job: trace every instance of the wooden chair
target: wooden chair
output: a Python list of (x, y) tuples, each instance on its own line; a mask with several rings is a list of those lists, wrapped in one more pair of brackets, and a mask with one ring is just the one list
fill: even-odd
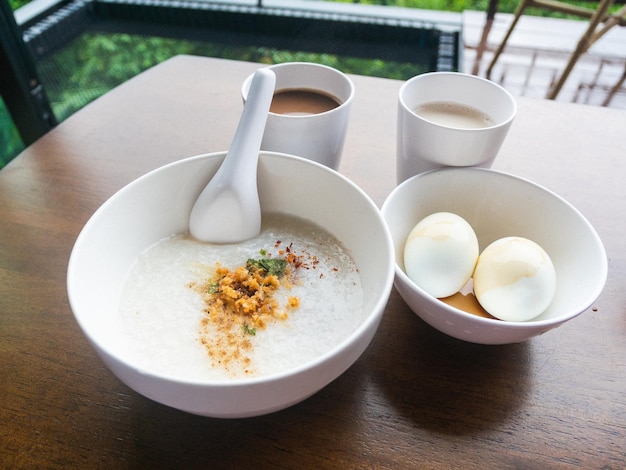
[[(608, 12), (616, 0), (600, 0), (597, 9), (592, 9), (580, 7), (557, 0), (522, 0), (515, 12), (513, 21), (493, 57), (486, 71), (486, 77), (490, 78), (492, 70), (508, 41), (521, 16), (527, 8), (534, 7), (568, 14), (589, 19), (589, 25), (579, 40), (558, 80), (554, 83), (547, 95), (547, 99), (555, 99), (558, 95), (579, 58), (600, 38), (615, 26), (626, 26), (626, 5), (614, 13)], [(625, 0), (617, 0), (617, 3), (624, 3)]]

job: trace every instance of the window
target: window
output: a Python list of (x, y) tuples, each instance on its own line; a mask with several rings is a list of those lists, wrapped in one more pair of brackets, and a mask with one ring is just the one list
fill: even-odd
[[(295, 0), (221, 1), (191, 0), (35, 0), (16, 12), (18, 34), (22, 36), (26, 52), (33, 60), (47, 106), (38, 110), (40, 115), (52, 110), (53, 120), (44, 121), (51, 127), (105, 92), (152, 65), (180, 53), (246, 60), (267, 63), (302, 60), (324, 63), (350, 73), (405, 79), (425, 71), (459, 69), (460, 19), (439, 12), (426, 16), (418, 10), (342, 3)], [(21, 75), (21, 82), (29, 79)]]

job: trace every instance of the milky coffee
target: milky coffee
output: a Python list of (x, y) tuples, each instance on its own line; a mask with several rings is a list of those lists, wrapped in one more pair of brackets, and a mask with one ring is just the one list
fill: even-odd
[(423, 118), (434, 123), (448, 127), (467, 129), (476, 129), (490, 127), (494, 125), (494, 120), (489, 116), (478, 109), (473, 107), (452, 102), (444, 101), (435, 101), (422, 104), (415, 108), (413, 111)]

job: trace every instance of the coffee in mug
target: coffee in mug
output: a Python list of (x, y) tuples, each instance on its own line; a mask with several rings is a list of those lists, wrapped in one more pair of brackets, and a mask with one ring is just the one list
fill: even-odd
[(336, 98), (328, 94), (321, 91), (310, 89), (283, 89), (275, 91), (270, 107), (270, 112), (288, 115), (304, 115), (317, 114), (329, 111), (341, 105), (340, 101)]

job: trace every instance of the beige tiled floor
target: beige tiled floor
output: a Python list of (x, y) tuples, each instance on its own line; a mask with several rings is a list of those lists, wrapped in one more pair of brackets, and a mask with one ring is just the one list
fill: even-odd
[[(516, 95), (544, 98), (550, 86), (562, 69), (586, 26), (585, 22), (523, 16), (520, 20), (505, 50), (493, 70), (491, 79), (500, 83)], [(601, 106), (609, 90), (621, 77), (626, 67), (626, 28), (615, 27), (595, 44), (579, 61), (557, 99)], [(476, 48), (480, 41), (486, 17), (484, 12), (465, 11), (463, 15), (463, 37), (464, 45), (463, 70), (470, 73), (473, 69), (476, 57)], [(479, 65), (479, 75), (483, 76), (495, 49), (504, 35), (513, 17), (509, 14), (497, 13), (488, 38), (487, 49)], [(608, 105), (613, 108), (626, 109), (626, 88), (623, 87), (613, 98)]]

